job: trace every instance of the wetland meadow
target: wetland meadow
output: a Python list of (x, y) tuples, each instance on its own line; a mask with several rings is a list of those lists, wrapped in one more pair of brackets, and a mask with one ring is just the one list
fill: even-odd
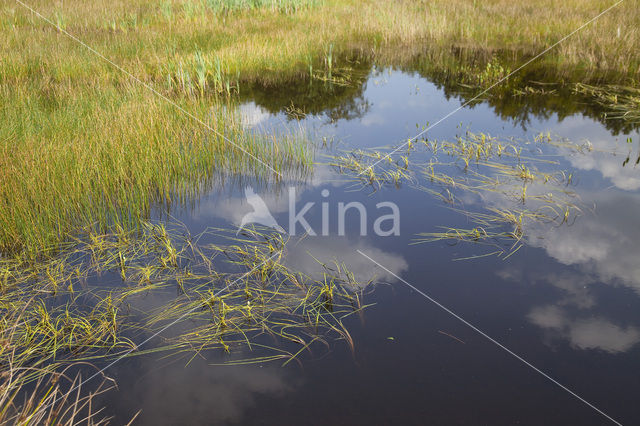
[(96, 0), (0, 0), (0, 425), (395, 424), (597, 425), (640, 423), (635, 397), (640, 389), (640, 10), (637, 0), (396, 0)]

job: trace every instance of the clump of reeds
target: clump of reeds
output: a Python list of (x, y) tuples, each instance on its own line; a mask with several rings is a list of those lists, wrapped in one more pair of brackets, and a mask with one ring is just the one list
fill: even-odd
[[(90, 384), (91, 391), (87, 391), (81, 373), (73, 374), (73, 370), (92, 368), (89, 364), (75, 361), (66, 357), (66, 363), (56, 359), (65, 352), (75, 355), (83, 354), (106, 343), (99, 326), (92, 328), (93, 319), (82, 316), (70, 317), (68, 308), (64, 313), (42, 301), (47, 298), (38, 294), (44, 288), (25, 288), (19, 278), (35, 278), (39, 271), (12, 270), (3, 264), (3, 286), (0, 297), (0, 310), (2, 317), (0, 324), (0, 424), (29, 425), (33, 424), (54, 425), (105, 425), (109, 420), (93, 402), (96, 397), (114, 388), (113, 382), (103, 376), (100, 382)], [(103, 315), (102, 321), (109, 322)], [(87, 334), (87, 328), (93, 329)], [(45, 286), (52, 286), (49, 281)]]
[[(38, 371), (37, 369), (11, 365), (8, 370), (4, 370), (0, 385), (0, 423), (23, 426), (36, 424), (41, 425), (77, 426), (81, 425), (96, 426), (108, 424), (110, 419), (103, 415), (103, 409), (95, 406), (95, 398), (115, 388), (112, 382), (105, 379), (97, 386), (92, 384), (90, 393), (86, 391), (83, 385), (83, 376), (79, 374), (70, 379), (65, 371), (60, 372)], [(34, 374), (37, 378), (28, 391), (23, 386)]]
[(605, 109), (605, 118), (617, 120), (622, 120), (634, 124), (640, 123), (640, 88), (631, 86), (609, 85), (602, 85), (596, 86), (580, 83), (574, 84), (574, 92), (589, 96), (593, 100)]
[[(181, 229), (170, 230), (161, 225), (145, 224), (141, 233), (117, 228), (109, 234), (90, 232), (53, 257), (45, 260), (5, 260), (2, 266), (2, 290), (0, 308), (4, 313), (0, 331), (6, 331), (2, 337), (9, 351), (0, 351), (0, 361), (7, 363), (9, 355), (24, 365), (48, 363), (53, 369), (56, 365), (103, 357), (126, 356), (161, 350), (174, 353), (217, 348), (230, 351), (237, 346), (252, 347), (252, 337), (267, 334), (305, 346), (312, 341), (322, 341), (323, 330), (334, 332), (339, 337), (352, 342), (341, 319), (354, 312), (354, 293), (362, 290), (345, 267), (327, 268), (321, 281), (288, 269), (284, 264), (286, 241), (279, 233), (262, 233), (255, 230), (240, 237), (226, 230), (211, 230), (193, 237)], [(130, 316), (132, 300), (146, 293), (160, 291), (167, 288), (176, 288), (178, 297), (150, 314)], [(137, 348), (135, 340), (162, 327), (168, 322), (189, 319), (195, 326), (155, 347)], [(95, 277), (109, 273), (121, 278), (109, 288), (94, 287), (90, 284)], [(296, 354), (274, 346), (273, 359), (295, 358)], [(226, 240), (227, 244), (201, 245), (198, 240), (213, 237)], [(226, 264), (241, 270), (233, 273)]]
[[(443, 240), (458, 242), (488, 243), (498, 248), (494, 253), (508, 256), (519, 248), (526, 234), (527, 225), (531, 223), (548, 223), (557, 225), (572, 223), (581, 211), (575, 196), (569, 187), (572, 183), (572, 173), (554, 169), (557, 163), (548, 157), (536, 156), (539, 151), (550, 147), (566, 149), (579, 153), (591, 150), (591, 146), (574, 144), (565, 140), (556, 140), (548, 134), (541, 134), (531, 141), (505, 140), (481, 133), (467, 132), (453, 141), (424, 139), (405, 143), (400, 150), (392, 150), (393, 156), (377, 150), (356, 150), (345, 155), (331, 156), (331, 165), (338, 171), (349, 175), (360, 184), (376, 190), (384, 186), (397, 186), (408, 183), (442, 200), (450, 207), (466, 215), (475, 226), (470, 229), (459, 229), (445, 226), (444, 231), (422, 233), (417, 236), (416, 243)], [(484, 212), (470, 212), (459, 199), (468, 193), (492, 200)]]
[(323, 0), (207, 0), (205, 4), (208, 9), (218, 13), (227, 13), (237, 11), (247, 11), (263, 9), (274, 12), (289, 13), (294, 13), (300, 10), (315, 7), (323, 3)]
[[(171, 355), (193, 356), (204, 351), (218, 350), (224, 353), (250, 353), (242, 359), (228, 358), (229, 363), (262, 362), (280, 360), (286, 364), (317, 343), (329, 344), (329, 338), (339, 338), (353, 348), (353, 342), (343, 320), (363, 308), (360, 295), (367, 283), (359, 283), (343, 264), (325, 266), (322, 278), (316, 279), (291, 269), (285, 265), (287, 240), (282, 234), (254, 229), (237, 236), (232, 230), (211, 229), (193, 237), (184, 228), (145, 223), (138, 232), (115, 226), (109, 233), (87, 229), (79, 237), (41, 259), (24, 256), (0, 259), (0, 379), (4, 381), (0, 410), (18, 418), (24, 414), (45, 421), (56, 412), (64, 425), (67, 413), (75, 420), (75, 412), (57, 410), (56, 400), (67, 402), (70, 396), (49, 383), (43, 398), (18, 405), (15, 395), (29, 383), (45, 383), (69, 366), (82, 362), (133, 356), (161, 351)], [(176, 298), (143, 312), (136, 310), (136, 300), (149, 294), (160, 293), (168, 289), (176, 290)], [(163, 333), (163, 337), (143, 347), (136, 344), (176, 322), (191, 324)], [(212, 238), (219, 240), (218, 244), (199, 243)], [(79, 378), (69, 386), (75, 391)], [(85, 399), (79, 398), (73, 402), (81, 405)], [(265, 343), (264, 336), (270, 336), (270, 344)]]
[[(350, 335), (342, 323), (343, 318), (354, 313), (354, 299), (360, 300), (356, 294), (362, 286), (354, 285), (353, 276), (344, 268), (325, 268), (324, 279), (316, 280), (298, 272), (292, 271), (284, 265), (286, 241), (280, 233), (268, 234), (252, 231), (241, 237), (226, 236), (230, 244), (206, 246), (196, 250), (191, 245), (188, 250), (199, 259), (206, 259), (204, 271), (209, 270), (211, 259), (218, 255), (250, 272), (242, 275), (199, 273), (193, 269), (194, 261), (190, 262), (190, 273), (180, 279), (180, 288), (185, 297), (178, 298), (167, 306), (163, 306), (150, 316), (145, 326), (152, 330), (177, 317), (191, 320), (196, 326), (187, 332), (166, 340), (164, 350), (179, 352), (201, 351), (216, 348), (230, 353), (234, 348), (258, 345), (263, 351), (267, 348), (254, 342), (260, 335), (270, 335), (295, 344), (302, 350), (313, 342), (323, 341), (322, 330), (332, 332), (352, 345)], [(260, 359), (284, 359), (288, 362), (299, 354), (282, 348), (269, 348), (273, 353)], [(225, 232), (218, 230), (220, 236), (224, 236)]]
[[(492, 54), (499, 51), (518, 58), (537, 53), (602, 11), (601, 0), (531, 8), (526, 3), (500, 1), (478, 7), (466, 1), (406, 2), (389, 7), (383, 2), (284, 0), (139, 1), (134, 9), (123, 3), (105, 9), (75, 0), (63, 4), (38, 4), (38, 12), (51, 19), (52, 25), (19, 7), (11, 11), (11, 18), (0, 20), (0, 30), (9, 35), (0, 40), (0, 50), (7, 59), (0, 62), (0, 92), (6, 107), (0, 110), (0, 247), (6, 251), (26, 247), (46, 247), (51, 241), (64, 239), (70, 223), (102, 221), (118, 215), (121, 219), (145, 215), (150, 200), (174, 200), (174, 191), (192, 187), (221, 169), (264, 175), (264, 167), (220, 139), (200, 130), (157, 97), (143, 90), (125, 75), (64, 35), (63, 30), (75, 35), (133, 75), (169, 97), (216, 129), (250, 152), (279, 170), (288, 168), (280, 153), (291, 150), (254, 142), (227, 122), (214, 99), (229, 99), (247, 86), (265, 87), (304, 79), (325, 81), (329, 85), (352, 84), (352, 76), (347, 68), (338, 66), (340, 59), (354, 52), (389, 65), (407, 65), (425, 53), (424, 44), (442, 60), (430, 61), (445, 69), (452, 50), (463, 47)], [(559, 46), (558, 56), (544, 55), (548, 66), (562, 74), (569, 64), (600, 72), (615, 70), (635, 76), (638, 72), (638, 32), (632, 24), (638, 12), (626, 2)], [(492, 58), (478, 67), (457, 67), (483, 85), (506, 76), (510, 67)], [(627, 29), (614, 38), (608, 36), (621, 26)], [(529, 25), (533, 22), (545, 22), (545, 26)]]
[[(168, 207), (196, 197), (216, 182), (236, 176), (250, 176), (254, 179), (276, 182), (288, 177), (300, 177), (309, 174), (312, 162), (311, 145), (303, 133), (264, 134), (245, 128), (232, 107), (215, 108), (206, 121), (211, 130), (181, 115), (160, 100), (148, 100), (142, 105), (134, 98), (127, 101), (106, 100), (121, 103), (118, 118), (101, 115), (106, 111), (86, 109), (93, 103), (66, 98), (69, 102), (55, 128), (39, 130), (48, 120), (47, 115), (37, 108), (30, 107), (31, 97), (19, 97), (13, 93), (8, 97), (16, 101), (11, 109), (2, 109), (6, 125), (1, 129), (0, 192), (0, 248), (3, 252), (22, 250), (36, 252), (64, 239), (79, 226), (97, 222), (104, 225), (118, 223), (129, 228), (148, 216), (151, 208), (161, 205)], [(47, 136), (51, 131), (57, 135), (54, 139)], [(86, 118), (73, 119), (75, 113)]]

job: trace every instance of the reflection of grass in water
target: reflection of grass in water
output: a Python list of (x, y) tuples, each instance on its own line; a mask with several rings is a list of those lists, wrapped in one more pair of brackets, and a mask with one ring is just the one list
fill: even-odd
[[(462, 213), (476, 225), (470, 229), (446, 227), (440, 232), (420, 233), (415, 243), (445, 240), (457, 242), (473, 242), (490, 244), (497, 247), (496, 254), (508, 256), (520, 247), (528, 224), (535, 222), (559, 225), (573, 222), (581, 211), (577, 197), (568, 187), (572, 184), (572, 174), (554, 169), (558, 163), (544, 156), (536, 156), (536, 152), (551, 146), (579, 152), (591, 151), (591, 144), (577, 145), (564, 140), (555, 141), (548, 135), (540, 135), (533, 141), (502, 140), (485, 134), (467, 133), (454, 141), (424, 140), (408, 143), (403, 151), (387, 157), (384, 151), (368, 151), (358, 150), (345, 155), (331, 157), (330, 164), (340, 172), (352, 175), (359, 184), (377, 189), (389, 185), (399, 186), (403, 183), (408, 183), (440, 199), (453, 209)], [(470, 194), (478, 195), (490, 205), (483, 212), (473, 212), (465, 208), (461, 198)], [(412, 156), (421, 155), (427, 158), (414, 161)], [(501, 242), (508, 242), (506, 249)]]
[[(88, 238), (70, 243), (68, 248), (47, 260), (35, 262), (26, 256), (2, 260), (0, 274), (2, 281), (0, 342), (0, 362), (5, 368), (5, 381), (12, 377), (6, 366), (32, 369), (28, 373), (9, 383), (16, 389), (27, 383), (58, 371), (62, 366), (79, 362), (159, 352), (196, 356), (204, 351), (219, 350), (224, 353), (245, 354), (243, 359), (229, 358), (228, 363), (243, 363), (281, 360), (286, 364), (317, 343), (327, 343), (330, 336), (344, 340), (352, 348), (353, 342), (343, 322), (345, 318), (362, 309), (360, 294), (363, 287), (343, 265), (325, 266), (323, 278), (316, 280), (287, 268), (282, 262), (286, 254), (286, 239), (280, 234), (264, 234), (255, 230), (236, 237), (232, 231), (210, 230), (198, 236), (191, 236), (182, 229), (169, 230), (161, 225), (146, 224), (139, 234), (116, 227), (110, 234), (88, 234)], [(153, 347), (139, 349), (135, 343), (179, 318), (182, 325), (163, 332), (162, 342)], [(136, 303), (154, 295), (165, 297), (169, 289), (179, 296), (149, 311), (136, 308)], [(225, 245), (204, 244), (200, 241), (212, 237), (225, 240)], [(98, 287), (90, 283), (107, 279)]]
[(605, 108), (605, 117), (614, 120), (623, 120), (632, 123), (640, 123), (640, 88), (635, 87), (614, 85), (596, 86), (579, 83), (574, 86), (574, 92), (590, 96), (596, 102)]

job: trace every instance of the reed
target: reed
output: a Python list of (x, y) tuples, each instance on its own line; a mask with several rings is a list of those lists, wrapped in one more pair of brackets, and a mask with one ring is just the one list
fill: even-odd
[(631, 86), (609, 85), (605, 85), (595, 86), (582, 83), (578, 83), (574, 85), (574, 92), (580, 94), (586, 95), (605, 109), (604, 118), (611, 120), (621, 120), (633, 124), (640, 124), (640, 88)]
[(217, 108), (205, 115), (205, 102), (197, 105), (217, 135), (175, 112), (170, 106), (137, 90), (130, 94), (103, 93), (94, 98), (70, 91), (59, 95), (60, 102), (66, 106), (50, 114), (41, 108), (36, 94), (4, 86), (8, 99), (14, 103), (11, 109), (2, 109), (1, 143), (0, 202), (0, 249), (6, 252), (21, 249), (36, 251), (62, 240), (71, 232), (86, 224), (97, 223), (102, 226), (117, 222), (130, 227), (147, 217), (151, 208), (160, 205), (170, 207), (195, 197), (216, 182), (232, 176), (246, 175), (272, 182), (282, 179), (274, 171), (285, 177), (302, 176), (311, 169), (311, 145), (302, 133), (265, 135), (246, 129), (231, 107)]
[[(80, 419), (86, 424), (103, 424), (97, 412), (91, 413), (90, 401), (96, 395), (111, 389), (100, 387), (87, 395), (76, 385), (82, 382), (79, 375), (64, 390), (59, 387), (65, 371), (81, 362), (162, 352), (168, 355), (192, 357), (203, 351), (219, 350), (225, 353), (251, 353), (251, 358), (228, 358), (231, 364), (276, 361), (289, 363), (319, 341), (328, 344), (330, 335), (343, 340), (352, 348), (353, 342), (343, 322), (345, 317), (361, 311), (360, 294), (364, 288), (345, 267), (327, 268), (323, 279), (317, 280), (292, 271), (284, 265), (286, 241), (283, 237), (254, 230), (239, 236), (228, 230), (209, 230), (204, 234), (192, 236), (178, 228), (167, 229), (163, 224), (144, 224), (142, 234), (118, 228), (107, 234), (83, 233), (84, 240), (71, 241), (65, 249), (46, 259), (35, 261), (27, 256), (2, 259), (2, 277), (0, 339), (0, 419), (16, 424), (40, 423), (74, 425)], [(165, 291), (168, 287), (179, 290), (175, 299), (150, 311), (135, 311), (136, 299), (148, 293)], [(139, 348), (133, 343), (177, 320), (192, 324), (153, 347)], [(110, 273), (120, 277), (121, 283), (110, 288), (90, 284), (97, 278)], [(227, 245), (200, 245), (198, 241), (215, 235), (228, 241)], [(22, 404), (17, 398), (32, 382), (37, 384)], [(234, 267), (226, 273), (219, 259)], [(272, 343), (266, 346), (263, 336), (270, 336)]]
[[(557, 169), (558, 163), (553, 160), (553, 150), (568, 150), (578, 155), (590, 152), (594, 148), (589, 144), (575, 144), (566, 140), (553, 138), (548, 134), (540, 134), (532, 140), (513, 140), (497, 138), (487, 134), (467, 132), (453, 140), (422, 139), (405, 144), (400, 152), (388, 148), (394, 155), (387, 156), (384, 150), (357, 150), (341, 155), (329, 155), (329, 164), (363, 187), (371, 188), (376, 191), (384, 187), (408, 184), (441, 200), (450, 208), (467, 217), (474, 227), (468, 230), (445, 226), (441, 231), (419, 233), (413, 243), (440, 241), (484, 243), (493, 246), (493, 253), (506, 257), (519, 249), (527, 236), (527, 227), (534, 223), (558, 226), (572, 223), (582, 211), (576, 196), (571, 190), (572, 173)], [(461, 199), (471, 194), (480, 197), (488, 205), (481, 211), (470, 210)], [(547, 156), (539, 157), (538, 152), (546, 152)]]
[(113, 384), (106, 380), (90, 392), (86, 392), (82, 385), (83, 376), (79, 374), (70, 379), (64, 372), (58, 373), (43, 373), (37, 380), (32, 390), (25, 394), (22, 390), (21, 385), (28, 374), (34, 370), (18, 368), (12, 368), (5, 372), (5, 382), (0, 391), (0, 423), (23, 426), (35, 424), (51, 426), (55, 425), (68, 426), (85, 425), (94, 426), (105, 425), (109, 423), (109, 418), (102, 414), (103, 409), (96, 407), (94, 400), (102, 394), (116, 388)]
[[(115, 226), (110, 233), (97, 233), (89, 229), (79, 234), (79, 238), (45, 259), (35, 260), (28, 256), (1, 259), (0, 328), (0, 379), (17, 391), (27, 384), (43, 380), (81, 362), (89, 362), (161, 352), (169, 356), (193, 357), (203, 351), (217, 350), (223, 353), (245, 354), (245, 359), (229, 358), (232, 363), (278, 361), (285, 363), (295, 360), (312, 345), (340, 339), (353, 348), (353, 342), (343, 320), (365, 308), (359, 303), (367, 283), (359, 283), (343, 264), (325, 265), (323, 278), (315, 279), (286, 267), (287, 240), (280, 234), (254, 229), (237, 236), (233, 230), (210, 229), (199, 235), (191, 235), (181, 226), (145, 223), (139, 232)], [(186, 324), (154, 346), (139, 347), (135, 344), (175, 321)], [(176, 297), (151, 309), (136, 310), (137, 300), (150, 294), (165, 293), (175, 289)], [(18, 367), (28, 373), (15, 377), (9, 369)], [(215, 245), (198, 243), (215, 237), (220, 243)], [(111, 276), (116, 279), (105, 286), (105, 277)], [(265, 344), (265, 336), (270, 337), (271, 344)]]
[[(46, 23), (18, 5), (2, 10), (0, 25), (4, 36), (0, 42), (0, 92), (5, 106), (0, 112), (0, 244), (3, 251), (46, 247), (50, 241), (62, 241), (72, 225), (107, 221), (134, 222), (156, 201), (170, 202), (199, 186), (216, 172), (264, 174), (261, 165), (180, 115), (160, 99), (140, 89), (130, 79), (61, 33), (64, 28), (222, 133), (260, 159), (271, 162), (278, 171), (310, 162), (305, 142), (293, 141), (274, 144), (244, 133), (219, 104), (249, 87), (283, 84), (301, 79), (320, 80), (328, 84), (350, 84), (349, 62), (344, 57), (363, 56), (384, 65), (406, 65), (425, 55), (440, 58), (430, 62), (447, 71), (454, 50), (484, 51), (490, 59), (473, 67), (454, 61), (456, 70), (469, 77), (464, 83), (486, 85), (505, 75), (511, 68), (500, 57), (523, 58), (539, 52), (600, 12), (610, 3), (603, 0), (573, 1), (559, 5), (549, 0), (531, 6), (528, 2), (473, 1), (400, 2), (390, 8), (378, 0), (360, 1), (345, 0), (307, 1), (303, 0), (119, 1), (108, 5), (75, 1), (59, 4), (37, 0), (30, 4), (59, 27)], [(570, 69), (587, 70), (597, 75), (612, 72), (634, 77), (639, 71), (637, 9), (625, 2), (544, 56), (544, 65), (565, 74)]]

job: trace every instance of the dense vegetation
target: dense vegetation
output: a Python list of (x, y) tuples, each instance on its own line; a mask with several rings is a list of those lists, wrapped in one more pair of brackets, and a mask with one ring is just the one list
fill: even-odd
[[(517, 66), (565, 37), (616, 3), (602, 0), (537, 1), (473, 0), (394, 1), (368, 0), (205, 0), (27, 1), (5, 0), (0, 11), (0, 204), (0, 313), (0, 356), (7, 381), (0, 390), (0, 421), (76, 423), (75, 413), (56, 404), (76, 397), (45, 380), (60, 372), (52, 361), (59, 353), (92, 355), (135, 350), (135, 345), (121, 335), (126, 322), (119, 307), (134, 292), (180, 284), (186, 297), (165, 308), (165, 316), (151, 325), (176, 318), (193, 307), (205, 306), (217, 321), (215, 330), (207, 324), (200, 330), (211, 347), (226, 348), (229, 323), (248, 333), (262, 327), (305, 345), (318, 337), (292, 335), (270, 320), (273, 311), (286, 316), (286, 329), (312, 320), (349, 341), (338, 314), (339, 289), (354, 283), (347, 270), (322, 282), (298, 275), (270, 258), (285, 245), (262, 236), (232, 242), (225, 253), (251, 273), (225, 300), (206, 291), (214, 279), (237, 280), (239, 275), (219, 275), (191, 241), (145, 223), (153, 206), (167, 207), (196, 197), (216, 180), (243, 176), (269, 183), (309, 173), (313, 164), (313, 145), (304, 134), (261, 134), (245, 126), (236, 108), (238, 100), (250, 99), (274, 112), (289, 106), (290, 116), (327, 111), (331, 120), (358, 115), (365, 106), (356, 101), (373, 64), (421, 72), (450, 91), (454, 80), (458, 94), (466, 98), (508, 75)], [(579, 83), (563, 88), (597, 100), (598, 106), (624, 120), (638, 120), (638, 92), (633, 86), (640, 74), (640, 15), (634, 1), (623, 1), (532, 64), (537, 74), (556, 84)], [(510, 79), (489, 102), (501, 113), (523, 115), (523, 105), (500, 93), (538, 95), (548, 89), (530, 85), (525, 75)], [(121, 276), (123, 285), (118, 294), (92, 294), (92, 310), (84, 311), (77, 306), (84, 278), (105, 271)], [(24, 384), (38, 380), (55, 398), (21, 405), (15, 397)], [(202, 268), (196, 273), (180, 264), (183, 258)], [(166, 347), (183, 350), (194, 341), (184, 340)], [(397, 183), (405, 172), (393, 169), (387, 177)], [(343, 299), (360, 309), (359, 300), (344, 291)], [(245, 301), (255, 299), (256, 312), (251, 313)], [(50, 305), (61, 296), (66, 298), (63, 306)], [(297, 354), (279, 353), (274, 358), (292, 358)], [(479, 239), (477, 232), (455, 237)], [(360, 173), (362, 165), (354, 162), (350, 170)], [(520, 217), (506, 218), (518, 228)], [(564, 223), (567, 209), (557, 211)], [(53, 411), (73, 414), (55, 418)]]

